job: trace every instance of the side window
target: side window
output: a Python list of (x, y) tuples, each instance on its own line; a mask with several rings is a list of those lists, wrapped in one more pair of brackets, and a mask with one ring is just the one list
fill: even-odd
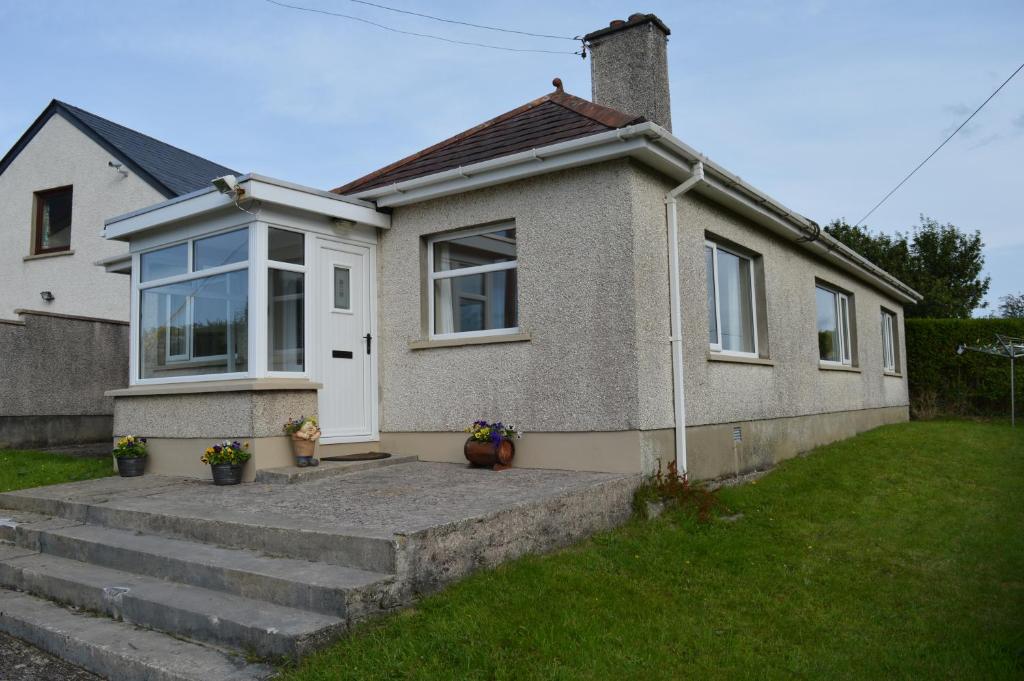
[(428, 240), (429, 321), (431, 338), (495, 335), (518, 332), (516, 228), (506, 225), (500, 227), (472, 230), (434, 237)]
[(898, 327), (895, 314), (882, 308), (881, 313), (881, 322), (883, 370), (889, 372), (898, 372), (899, 368), (899, 364), (897, 358), (897, 329)]
[(755, 258), (713, 241), (705, 241), (705, 254), (708, 312), (709, 348), (714, 352), (751, 356), (757, 356), (759, 352), (759, 337), (761, 330), (758, 325), (756, 271)]
[(818, 283), (816, 291), (817, 331), (818, 338), (819, 358), (821, 362), (851, 366), (853, 362), (853, 349), (854, 341), (851, 328), (851, 295)]
[(72, 218), (72, 187), (68, 186), (35, 193), (34, 208), (35, 212), (33, 229), (34, 233), (33, 244), (33, 254), (43, 254), (70, 250)]

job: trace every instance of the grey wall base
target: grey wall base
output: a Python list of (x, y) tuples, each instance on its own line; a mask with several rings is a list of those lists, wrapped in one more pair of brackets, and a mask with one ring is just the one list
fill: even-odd
[(113, 415), (38, 415), (36, 416), (0, 416), (0, 445), (12, 448), (30, 448), (47, 447), (73, 443), (89, 443), (112, 440)]

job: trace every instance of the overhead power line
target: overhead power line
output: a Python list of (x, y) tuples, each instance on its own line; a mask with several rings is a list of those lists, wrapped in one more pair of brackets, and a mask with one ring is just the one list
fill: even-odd
[(542, 38), (556, 39), (574, 41), (580, 41), (579, 37), (573, 37), (543, 34), (478, 24), (457, 20), (443, 18), (421, 13), (391, 7), (363, 0), (350, 0), (350, 2), (374, 7), (398, 13), (415, 16), (441, 22), (488, 30)]
[(934, 156), (994, 98), (1024, 67), (1023, 62), (1007, 79), (986, 98), (976, 110), (972, 113), (940, 144), (873, 207), (854, 226), (859, 226), (882, 205)]
[(524, 53), (580, 55), (581, 53), (563, 50), (551, 50), (508, 47), (469, 41), (458, 40), (436, 35), (403, 30), (395, 28), (360, 17), (332, 11), (290, 4), (274, 0), (265, 0), (269, 3), (279, 7), (293, 10), (319, 14), (356, 21), (399, 34), (431, 39), (454, 44), (497, 50)]

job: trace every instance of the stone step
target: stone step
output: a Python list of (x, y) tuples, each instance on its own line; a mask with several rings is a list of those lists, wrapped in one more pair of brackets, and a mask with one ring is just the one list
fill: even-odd
[(255, 482), (269, 484), (288, 484), (308, 482), (334, 477), (377, 468), (418, 461), (418, 455), (393, 455), (386, 459), (342, 462), (321, 460), (318, 466), (312, 467), (304, 467), (290, 466), (265, 469), (261, 469), (256, 472)]
[(99, 566), (130, 572), (284, 606), (317, 612), (352, 622), (392, 609), (397, 605), (396, 579), (393, 575), (319, 562), (273, 557), (249, 550), (224, 548), (212, 545), (33, 515), (20, 522), (17, 516), (0, 529), (0, 539), (6, 538), (20, 547)]
[(187, 639), (245, 651), (257, 651), (260, 657), (297, 659), (341, 634), (345, 628), (344, 620), (326, 615), (267, 603), (233, 595), (84, 563), (51, 555), (29, 552), (21, 547), (0, 547), (0, 587), (22, 591), (60, 603)]
[[(300, 517), (287, 526), (259, 523), (257, 518), (241, 520), (226, 518), (211, 518), (206, 515), (190, 515), (168, 502), (173, 507), (167, 512), (118, 507), (107, 503), (105, 495), (101, 492), (83, 498), (65, 499), (46, 488), (0, 494), (0, 537), (11, 517), (21, 513), (46, 516), (57, 522), (69, 521), (227, 547), (251, 550), (270, 555), (327, 563), (383, 573), (396, 573), (397, 561), (395, 538), (392, 533), (359, 527), (337, 528), (318, 528)], [(148, 492), (155, 493), (174, 489), (175, 482), (153, 481)], [(148, 476), (138, 478), (118, 478), (114, 480), (132, 482)], [(148, 491), (140, 485), (140, 494), (144, 496)]]
[(111, 681), (261, 681), (272, 677), (274, 670), (268, 665), (247, 662), (244, 657), (133, 625), (69, 609), (28, 594), (0, 589), (0, 630)]

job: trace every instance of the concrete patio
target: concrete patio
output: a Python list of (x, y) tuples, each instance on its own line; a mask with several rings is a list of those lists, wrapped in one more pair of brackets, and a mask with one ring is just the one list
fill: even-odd
[[(552, 551), (625, 521), (638, 476), (517, 468), (499, 473), (452, 464), (427, 463), (408, 457), (377, 462), (323, 463), (320, 468), (265, 471), (258, 483), (218, 488), (207, 482), (149, 475), (139, 478), (110, 478), (0, 494), (0, 629), (111, 679), (267, 679), (273, 669), (242, 657), (299, 657), (337, 637), (355, 623), (391, 611), (468, 574), (529, 553)], [(84, 627), (80, 609), (108, 616)]]

